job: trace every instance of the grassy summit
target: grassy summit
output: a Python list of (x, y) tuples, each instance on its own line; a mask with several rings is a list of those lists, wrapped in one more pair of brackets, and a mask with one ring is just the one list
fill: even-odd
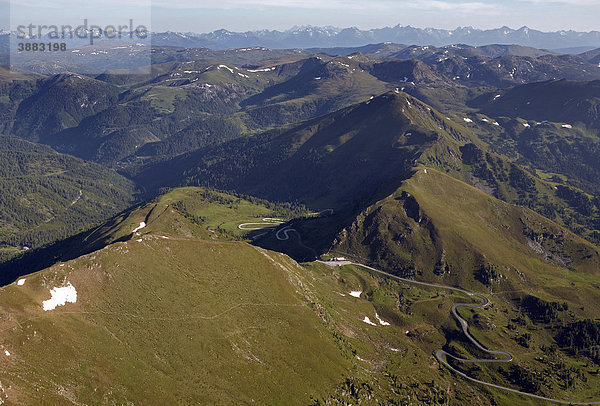
[[(254, 246), (242, 239), (254, 235), (238, 228), (240, 224), (265, 222), (265, 218), (286, 220), (308, 214), (301, 208), (199, 188), (186, 188), (174, 190), (72, 240), (82, 252), (105, 247), (20, 278), (0, 290), (1, 313), (0, 366), (1, 395), (7, 404), (56, 403), (105, 403), (334, 404), (340, 402), (374, 404), (410, 401), (427, 404), (460, 402), (514, 404), (528, 398), (461, 382), (434, 359), (434, 352), (441, 348), (459, 356), (478, 357), (477, 349), (466, 341), (450, 312), (451, 304), (474, 302), (462, 293), (396, 281), (354, 265), (333, 268), (320, 263), (299, 264), (285, 255)], [(564, 251), (573, 257), (573, 269), (566, 270), (534, 254), (524, 254), (527, 244), (516, 225), (562, 229), (527, 210), (508, 205), (432, 169), (418, 172), (396, 193), (369, 210), (388, 221), (388, 231), (405, 224), (413, 228), (411, 241), (421, 240), (407, 252), (424, 272), (418, 278), (463, 285), (490, 296), (493, 305), (480, 311), (460, 310), (475, 338), (490, 348), (503, 348), (515, 355), (514, 366), (454, 365), (473, 377), (527, 391), (576, 400), (597, 397), (593, 363), (584, 366), (567, 349), (548, 352), (562, 326), (593, 314), (593, 287), (598, 277), (593, 269), (581, 266), (577, 255), (594, 255), (596, 248), (563, 230)], [(506, 272), (487, 284), (480, 282), (467, 266), (478, 250), (497, 266), (511, 262), (522, 274)], [(438, 276), (427, 268), (427, 257), (435, 257), (437, 243), (444, 247), (450, 274)], [(560, 373), (546, 380), (520, 381), (514, 376), (544, 374), (549, 364)], [(515, 221), (505, 230), (494, 219), (499, 211)], [(438, 192), (443, 189), (455, 195), (457, 203), (444, 204)], [(348, 241), (356, 241), (365, 226), (359, 225), (353, 228)], [(408, 191), (420, 205), (408, 208), (404, 191)], [(379, 228), (370, 231), (377, 239), (392, 235)], [(440, 240), (430, 241), (419, 227), (425, 227)], [(44, 304), (52, 298), (58, 306), (45, 312)], [(562, 387), (562, 375), (570, 377), (569, 392)], [(396, 271), (389, 263), (380, 261), (382, 269)], [(560, 332), (561, 344), (569, 338)], [(490, 233), (499, 234), (495, 243)], [(352, 244), (345, 248), (358, 252)], [(390, 255), (403, 255), (390, 249)]]

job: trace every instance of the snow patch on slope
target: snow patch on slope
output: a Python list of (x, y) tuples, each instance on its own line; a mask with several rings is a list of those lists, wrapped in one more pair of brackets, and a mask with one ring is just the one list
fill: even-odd
[(385, 326), (390, 326), (391, 324), (380, 318), (380, 316), (376, 313), (375, 312), (375, 316), (378, 321), (380, 325)]
[(144, 228), (145, 226), (146, 228), (146, 223), (144, 222), (140, 222), (139, 226), (135, 228), (132, 232), (133, 233), (134, 233)]
[(368, 318), (370, 317), (366, 316), (365, 317), (363, 320), (364, 323), (375, 326), (378, 325), (374, 323)]
[(225, 65), (219, 65), (218, 68), (219, 69), (223, 68), (229, 70), (232, 74), (234, 73), (233, 69), (232, 69), (229, 67)]
[(50, 290), (51, 297), (49, 300), (43, 301), (43, 311), (54, 310), (58, 306), (64, 306), (67, 302), (72, 303), (76, 303), (77, 299), (77, 294), (76, 290), (72, 284), (68, 282), (67, 286), (61, 287), (56, 287)]
[(248, 69), (247, 71), (252, 73), (259, 72), (266, 72), (271, 71), (276, 69), (276, 67), (274, 65), (273, 67), (260, 69), (252, 69), (254, 70)]

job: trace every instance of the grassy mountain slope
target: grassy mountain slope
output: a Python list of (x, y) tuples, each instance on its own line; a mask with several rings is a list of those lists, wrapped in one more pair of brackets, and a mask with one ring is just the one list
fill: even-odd
[(600, 70), (597, 64), (591, 63), (578, 56), (566, 55), (555, 55), (551, 53), (530, 48), (501, 45), (493, 45), (476, 48), (462, 45), (452, 45), (440, 48), (429, 46), (410, 46), (392, 56), (396, 58), (407, 59), (420, 59), (437, 73), (443, 75), (450, 80), (469, 86), (490, 86), (502, 88), (519, 84), (565, 78), (571, 80), (594, 80), (599, 78)]
[[(588, 109), (591, 115), (584, 117), (585, 123), (540, 122), (528, 119), (481, 114), (475, 107), (468, 114), (448, 111), (442, 114), (413, 96), (401, 103), (403, 92), (391, 92), (385, 95), (293, 127), (288, 126), (254, 136), (246, 137), (212, 148), (205, 148), (156, 165), (150, 165), (133, 175), (150, 189), (166, 184), (205, 185), (237, 190), (281, 201), (301, 200), (318, 208), (329, 208), (341, 203), (347, 207), (370, 198), (380, 187), (391, 193), (415, 162), (442, 170), (507, 202), (525, 206), (564, 226), (595, 243), (600, 241), (600, 209), (597, 184), (600, 175), (594, 157), (598, 148), (597, 136), (593, 127), (593, 108)], [(438, 87), (428, 87), (408, 85), (408, 91), (443, 108), (448, 103), (456, 104), (486, 90), (482, 88), (464, 93), (448, 86), (443, 94)], [(479, 102), (489, 97), (494, 106), (513, 91), (479, 97)], [(593, 100), (593, 89), (587, 97), (571, 98), (571, 102)], [(582, 87), (578, 82), (555, 82), (572, 84), (575, 89)], [(358, 189), (357, 184), (369, 185)], [(541, 84), (527, 87), (545, 87)]]
[(16, 73), (11, 71), (6, 67), (0, 64), (0, 133), (4, 134), (8, 134), (11, 130), (13, 124), (13, 120), (19, 105), (23, 100), (27, 98), (35, 91), (37, 79), (40, 77), (36, 75), (27, 75)]
[[(85, 241), (102, 240), (109, 244), (105, 248), (52, 266), (0, 289), (0, 306), (3, 311), (0, 374), (0, 395), (6, 404), (49, 402), (67, 404), (90, 403), (265, 403), (272, 404), (401, 403), (413, 400), (418, 403), (527, 404), (528, 399), (460, 381), (446, 369), (441, 369), (432, 354), (439, 347), (462, 355), (475, 353), (473, 347), (465, 341), (450, 314), (451, 304), (470, 301), (465, 295), (441, 289), (420, 287), (371, 274), (357, 266), (332, 268), (318, 263), (299, 265), (287, 256), (256, 247), (239, 240), (244, 235), (237, 225), (273, 216), (286, 220), (297, 214), (289, 207), (198, 188), (177, 189), (126, 213), (88, 235)], [(490, 286), (496, 292), (492, 308), (464, 315), (472, 326), (470, 331), (484, 344), (514, 352), (516, 372), (543, 376), (551, 365), (555, 374), (541, 382), (537, 393), (573, 400), (593, 399), (598, 389), (594, 368), (556, 349), (554, 354), (540, 350), (552, 344), (561, 322), (567, 323), (597, 311), (587, 300), (597, 294), (592, 286), (598, 274), (577, 262), (573, 271), (562, 270), (542, 259), (529, 258), (529, 264), (541, 272), (538, 276), (523, 264), (523, 290), (548, 300), (558, 297), (568, 300), (569, 311), (559, 311), (548, 329), (533, 319), (536, 307), (520, 308), (521, 296), (499, 291), (518, 279), (508, 273)], [(423, 203), (420, 223), (413, 220), (413, 228), (426, 227), (428, 214), (448, 249), (448, 261), (456, 261), (455, 251), (469, 241), (495, 261), (497, 251), (508, 247), (509, 262), (521, 266), (527, 255), (511, 250), (522, 241), (515, 238), (520, 230), (502, 229), (494, 219), (495, 209), (509, 206), (430, 169), (427, 174), (421, 172), (404, 185)], [(469, 367), (468, 374), (528, 391), (527, 382), (513, 382), (504, 366)], [(71, 287), (77, 291), (77, 300), (44, 312), (42, 306), (54, 287)], [(488, 287), (473, 280), (465, 270), (453, 268), (445, 282), (462, 280), (481, 292)], [(397, 220), (404, 210), (395, 195), (377, 204)], [(552, 224), (525, 210), (510, 207), (528, 222), (557, 231)], [(595, 253), (592, 246), (564, 232), (567, 248)], [(448, 207), (438, 190), (447, 190), (465, 200)], [(499, 248), (481, 240), (491, 230), (501, 232)], [(425, 262), (431, 251), (414, 249), (414, 259)], [(454, 228), (447, 213), (453, 209), (459, 221)], [(467, 224), (474, 212), (482, 218), (480, 224)], [(564, 389), (560, 374), (567, 374), (570, 386)], [(518, 340), (526, 334), (529, 347), (523, 347)], [(354, 236), (365, 230), (361, 225), (352, 230)], [(143, 220), (147, 225), (131, 234)], [(542, 283), (543, 288), (533, 290), (532, 284)], [(522, 316), (521, 325), (510, 321)], [(541, 353), (545, 363), (534, 361)], [(577, 289), (578, 297), (566, 297)], [(469, 210), (476, 203), (480, 211)]]
[(521, 117), (527, 119), (541, 121), (563, 122), (572, 124), (581, 123), (588, 127), (596, 129), (600, 128), (600, 120), (597, 109), (600, 90), (600, 81), (580, 82), (561, 80), (553, 80), (544, 82), (524, 85), (515, 87), (495, 95), (488, 95), (476, 100), (475, 105), (480, 108), (484, 113), (496, 116)]
[(523, 286), (548, 286), (546, 278), (560, 280), (567, 269), (574, 279), (583, 278), (587, 274), (596, 274), (600, 266), (600, 254), (595, 246), (525, 208), (510, 205), (460, 181), (430, 168), (420, 170), (394, 194), (366, 209), (353, 224), (340, 234), (335, 249), (354, 252), (361, 257), (371, 258), (380, 265), (429, 280), (442, 280), (466, 287), (477, 287), (479, 270), (493, 264), (503, 276), (498, 278), (496, 287), (508, 290), (518, 289)]
[[(21, 136), (29, 135), (38, 137), (43, 133), (43, 141), (58, 150), (86, 159), (121, 168), (133, 168), (132, 172), (143, 163), (163, 160), (188, 151), (278, 126), (301, 121), (342, 108), (374, 95), (393, 89), (393, 85), (376, 79), (359, 66), (360, 61), (347, 58), (339, 61), (324, 57), (285, 58), (242, 67), (212, 59), (202, 59), (178, 63), (170, 62), (154, 66), (152, 75), (145, 81), (117, 86), (87, 78), (85, 83), (79, 84), (73, 82), (81, 76), (70, 75), (68, 81), (58, 77), (41, 82), (38, 91), (21, 104), (15, 118), (14, 133)], [(65, 111), (54, 112), (27, 124), (25, 118), (31, 108), (47, 110), (47, 94), (75, 92), (79, 93), (60, 97), (71, 100), (80, 100), (82, 106), (95, 106), (93, 111), (84, 108), (79, 116), (74, 117), (71, 106), (65, 106)], [(102, 95), (111, 98), (116, 90), (120, 96), (108, 103), (94, 99)], [(109, 90), (99, 91), (93, 84), (100, 84)], [(84, 97), (94, 101), (86, 104)]]
[[(203, 149), (145, 169), (135, 178), (150, 189), (161, 187), (161, 179), (168, 184), (207, 185), (244, 192), (280, 201), (301, 201), (319, 208), (347, 208), (366, 203), (377, 192), (388, 194), (395, 190), (416, 162), (441, 170), (502, 200), (530, 208), (592, 241), (597, 241), (598, 199), (585, 193), (595, 193), (594, 189), (580, 188), (593, 181), (595, 175), (593, 162), (586, 167), (589, 171), (579, 171), (586, 161), (580, 159), (592, 153), (578, 153), (582, 149), (589, 152), (596, 148), (592, 134), (580, 139), (576, 130), (549, 123), (536, 125), (517, 119), (495, 119), (479, 114), (466, 115), (454, 113), (443, 115), (420, 101), (401, 92), (393, 92), (294, 127), (286, 127), (251, 137), (246, 137), (211, 148)], [(555, 128), (554, 144), (542, 143), (534, 135), (544, 128)], [(574, 180), (567, 182), (552, 176), (556, 171)], [(572, 134), (572, 141), (563, 135)]]
[(0, 138), (0, 242), (2, 259), (12, 255), (25, 247), (34, 248), (64, 238), (114, 215), (133, 204), (136, 187), (131, 181), (104, 167), (65, 155), (59, 154), (45, 146), (28, 142), (18, 138), (4, 136)]
[[(455, 104), (486, 89), (459, 90), (422, 62), (376, 61), (357, 54), (348, 57), (291, 59), (277, 66), (267, 62), (244, 68), (204, 63), (170, 63), (160, 74), (121, 93), (119, 102), (80, 120), (79, 125), (60, 131), (56, 140), (74, 146), (82, 133), (95, 141), (73, 151), (120, 167), (150, 162), (136, 177), (152, 191), (171, 185), (207, 185), (285, 202), (297, 201), (334, 212), (320, 216), (294, 204), (267, 201), (198, 188), (177, 189), (123, 213), (101, 226), (1, 265), (1, 280), (26, 279), (0, 289), (3, 336), (0, 340), (0, 395), (9, 403), (119, 403), (403, 404), (514, 404), (527, 402), (527, 398), (471, 384), (440, 367), (433, 354), (440, 349), (469, 358), (487, 356), (468, 341), (449, 312), (453, 303), (474, 299), (446, 289), (418, 287), (370, 273), (358, 266), (328, 267), (321, 262), (301, 265), (267, 247), (302, 260), (313, 259), (312, 248), (327, 256), (346, 256), (399, 275), (486, 293), (492, 304), (485, 309), (457, 310), (470, 324), (469, 330), (485, 347), (507, 350), (516, 357), (510, 364), (451, 364), (470, 376), (528, 392), (568, 400), (597, 400), (600, 368), (600, 325), (597, 321), (600, 249), (579, 236), (600, 241), (600, 201), (597, 197), (597, 84), (554, 81), (487, 94), (474, 102), (467, 113), (440, 112), (398, 89), (370, 99), (370, 92), (399, 82), (443, 105)], [(73, 225), (114, 209), (109, 203), (132, 194), (133, 186), (115, 174), (33, 144), (6, 137), (4, 180), (12, 181), (0, 198), (20, 212), (12, 215), (25, 230), (29, 218), (56, 228), (64, 216)], [(45, 313), (41, 307), (53, 287), (75, 286), (78, 301)], [(258, 130), (301, 118), (309, 118), (356, 101), (361, 103), (322, 116), (262, 133)], [(276, 229), (290, 226), (301, 235), (282, 240)], [(17, 199), (30, 184), (37, 185), (25, 199)], [(483, 53), (531, 51), (489, 48)], [(498, 58), (502, 63), (527, 61), (508, 56)], [(243, 133), (257, 134), (215, 145)], [(498, 73), (511, 76), (510, 63)], [(18, 216), (34, 208), (35, 216)], [(437, 85), (448, 91), (436, 96)], [(431, 87), (408, 85), (413, 80)]]
[[(3, 310), (14, 319), (26, 322), (26, 330), (15, 329), (11, 321), (4, 326), (9, 332), (3, 340), (3, 347), (11, 352), (11, 358), (2, 366), (3, 385), (8, 385), (8, 400), (18, 403), (52, 402), (151, 403), (232, 403), (310, 401), (310, 394), (317, 396), (334, 386), (351, 363), (340, 355), (331, 336), (327, 336), (318, 318), (296, 292), (295, 276), (300, 270), (290, 264), (285, 269), (279, 262), (286, 263), (278, 256), (271, 256), (243, 243), (222, 243), (181, 238), (171, 241), (148, 235), (140, 242), (118, 243), (101, 251), (27, 278), (25, 286), (5, 289)], [(47, 299), (49, 287), (62, 285), (66, 279), (78, 290), (78, 303), (46, 314), (41, 307), (41, 301)], [(23, 365), (36, 365), (29, 373), (23, 369)]]
[[(534, 175), (537, 179), (530, 179), (538, 186), (543, 182), (553, 190), (539, 212), (548, 217), (567, 225), (572, 229), (598, 243), (598, 219), (599, 207), (598, 202), (600, 170), (596, 157), (599, 149), (597, 104), (600, 92), (596, 82), (553, 81), (517, 87), (503, 92), (492, 93), (478, 98), (475, 102), (487, 116), (470, 114), (471, 123), (467, 125), (489, 145), (489, 150), (505, 156)], [(565, 203), (569, 206), (565, 211), (559, 207)], [(521, 199), (519, 203), (534, 207)], [(524, 187), (523, 191), (530, 192), (532, 188)]]
[[(152, 74), (142, 78), (127, 77), (121, 81), (110, 74), (98, 76), (102, 81), (78, 75), (68, 74), (40, 79), (34, 89), (17, 89), (5, 97), (4, 113), (6, 132), (46, 143), (60, 151), (127, 171), (131, 175), (136, 174), (143, 165), (168, 159), (183, 153), (232, 139), (324, 115), (393, 89), (401, 88), (438, 109), (469, 110), (464, 105), (466, 100), (490, 90), (489, 86), (501, 86), (559, 77), (591, 79), (595, 76), (579, 77), (570, 71), (584, 69), (578, 61), (552, 55), (543, 55), (536, 58), (510, 55), (494, 59), (460, 48), (436, 49), (425, 47), (412, 47), (417, 52), (400, 55), (411, 60), (373, 58), (358, 53), (337, 57), (284, 54), (279, 58), (238, 66), (225, 61), (227, 52), (212, 54), (206, 50), (182, 51), (180, 57), (153, 65)], [(501, 47), (480, 52), (495, 53), (512, 52)], [(53, 104), (53, 98), (68, 100), (58, 107)], [(240, 51), (236, 54), (263, 52), (259, 50)], [(540, 77), (533, 74), (538, 71), (543, 73)]]
[[(430, 146), (445, 134), (449, 140), (461, 137), (458, 127), (433, 110), (416, 99), (400, 92), (391, 92), (368, 101), (304, 123), (296, 127), (288, 127), (237, 140), (212, 148), (204, 149), (175, 159), (157, 167), (150, 167), (137, 178), (149, 187), (157, 187), (158, 173), (165, 177), (169, 175), (173, 181), (229, 188), (280, 201), (300, 200), (326, 208), (333, 204), (339, 206), (350, 205), (371, 197), (373, 193), (390, 182), (396, 182), (403, 177), (414, 161), (426, 147)], [(458, 151), (458, 141), (450, 141), (456, 143), (453, 148)]]
[[(429, 301), (433, 293), (372, 277), (357, 269), (334, 271), (320, 264), (302, 267), (285, 256), (235, 241), (239, 222), (260, 221), (263, 216), (287, 214), (285, 208), (200, 189), (187, 188), (174, 191), (132, 211), (88, 238), (114, 241), (101, 250), (53, 266), (0, 289), (0, 306), (3, 312), (1, 348), (6, 359), (0, 365), (1, 395), (6, 404), (38, 403), (212, 403), (231, 404), (248, 403), (295, 404), (341, 402), (387, 402), (417, 395), (421, 399), (448, 399), (450, 395), (485, 402), (476, 389), (460, 387), (445, 391), (451, 375), (441, 375), (429, 352), (444, 339), (438, 334), (424, 345), (413, 341), (402, 332), (406, 328), (429, 329), (430, 316), (413, 316), (389, 306), (389, 298), (398, 288), (417, 302)], [(78, 292), (76, 301), (45, 312), (42, 307), (52, 288), (71, 286)], [(375, 312), (382, 312), (393, 324), (375, 327), (362, 322), (366, 315), (375, 320)], [(400, 383), (397, 379), (405, 368), (419, 364), (418, 371)], [(451, 294), (440, 307), (437, 325), (455, 297)], [(358, 300), (347, 293), (356, 289), (371, 292)], [(131, 234), (142, 220), (148, 225)]]
[[(355, 258), (361, 262), (371, 262), (376, 267), (411, 278), (488, 293), (494, 305), (483, 311), (459, 311), (469, 321), (471, 333), (488, 348), (507, 350), (516, 357), (510, 365), (453, 363), (455, 367), (472, 377), (537, 394), (567, 400), (575, 393), (586, 393), (594, 398), (599, 395), (592, 389), (597, 378), (598, 359), (592, 351), (595, 345), (578, 353), (571, 341), (562, 339), (573, 328), (591, 322), (598, 314), (597, 296), (600, 279), (600, 250), (595, 246), (546, 219), (524, 208), (504, 203), (475, 188), (430, 168), (420, 168), (398, 191), (364, 210), (354, 221), (339, 234), (331, 249), (331, 255)], [(483, 354), (462, 338), (446, 331), (446, 349), (457, 356), (482, 358)], [(598, 334), (589, 332), (592, 342), (600, 339)], [(514, 401), (504, 399), (499, 404), (510, 404)], [(579, 330), (573, 334), (584, 334)]]
[(77, 126), (83, 118), (100, 112), (112, 104), (117, 100), (118, 90), (111, 85), (77, 74), (67, 73), (39, 80), (36, 93), (21, 102), (16, 112), (13, 133), (28, 140), (35, 141), (49, 137), (64, 129)]
[(365, 99), (392, 89), (393, 85), (377, 79), (361, 65), (368, 59), (361, 55), (332, 58), (313, 57), (303, 61), (302, 69), (295, 75), (286, 80), (269, 87), (263, 92), (246, 100), (242, 104), (247, 115), (262, 128), (283, 125), (308, 119), (338, 110)]

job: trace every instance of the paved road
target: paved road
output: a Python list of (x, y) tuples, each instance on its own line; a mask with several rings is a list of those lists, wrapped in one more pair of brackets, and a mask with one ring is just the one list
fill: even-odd
[(314, 260), (318, 260), (318, 255), (316, 251), (312, 248), (304, 244), (301, 237), (300, 233), (296, 229), (290, 228), (292, 226), (287, 226), (277, 231), (276, 238), (281, 241), (290, 240), (289, 233), (294, 232), (297, 236), (297, 241), (300, 246), (308, 250), (313, 254)]
[[(243, 223), (238, 225), (239, 230), (245, 230), (249, 231), (256, 230), (266, 230), (275, 229), (279, 225), (283, 223), (283, 220), (274, 218), (262, 218), (263, 222), (259, 222)], [(260, 226), (258, 227), (248, 227), (250, 226)], [(268, 225), (270, 227), (264, 227)]]
[(243, 223), (238, 225), (239, 230), (251, 231), (260, 230), (264, 230), (264, 232), (252, 236), (252, 240), (255, 240), (263, 236), (276, 229), (279, 225), (283, 223), (283, 219), (271, 218), (262, 218), (263, 222), (259, 222)]
[(297, 236), (297, 241), (300, 246), (311, 251), (315, 257), (315, 261), (330, 266), (354, 265), (362, 267), (379, 274), (404, 282), (424, 286), (459, 292), (471, 297), (476, 297), (482, 300), (482, 304), (474, 304), (458, 303), (453, 305), (451, 309), (451, 313), (458, 321), (466, 337), (480, 350), (491, 355), (497, 355), (504, 358), (484, 359), (466, 359), (455, 356), (441, 349), (436, 351), (435, 356), (439, 363), (458, 375), (473, 382), (486, 386), (537, 399), (561, 404), (572, 405), (600, 405), (600, 402), (574, 402), (555, 399), (520, 391), (515, 389), (479, 380), (471, 377), (450, 365), (447, 360), (447, 356), (460, 362), (471, 363), (504, 363), (511, 362), (514, 358), (509, 352), (490, 350), (477, 341), (468, 331), (468, 322), (460, 316), (457, 310), (460, 307), (465, 307), (478, 309), (488, 306), (490, 302), (488, 298), (481, 294), (470, 292), (461, 288), (432, 283), (417, 281), (411, 279), (403, 278), (381, 270), (359, 263), (347, 260), (339, 261), (322, 261), (318, 260), (317, 252), (312, 248), (305, 245), (302, 241), (300, 233), (289, 225), (277, 231), (275, 237), (279, 240), (290, 240), (289, 233), (295, 233)]
[(510, 353), (502, 351), (493, 351), (486, 348), (480, 343), (468, 332), (468, 322), (459, 315), (457, 309), (460, 307), (479, 308), (483, 308), (489, 305), (489, 300), (484, 296), (480, 294), (470, 292), (460, 288), (437, 284), (416, 281), (411, 279), (403, 278), (369, 266), (350, 261), (316, 261), (330, 266), (339, 265), (347, 265), (351, 264), (363, 267), (377, 273), (382, 274), (388, 277), (408, 283), (448, 290), (460, 292), (472, 297), (476, 297), (482, 300), (483, 304), (468, 304), (460, 303), (452, 306), (451, 311), (454, 317), (458, 320), (465, 335), (474, 345), (482, 351), (494, 355), (502, 355), (504, 359), (466, 359), (460, 358), (441, 350), (442, 353), (455, 359), (464, 362), (470, 362), (475, 363), (486, 362), (490, 363), (497, 362), (509, 362), (513, 360), (513, 356)]
[(400, 277), (378, 269), (362, 264), (350, 261), (316, 261), (329, 266), (348, 265), (356, 265), (385, 276), (408, 283), (448, 290), (460, 292), (472, 297), (477, 297), (484, 302), (480, 304), (466, 304), (460, 303), (453, 305), (451, 311), (453, 315), (459, 322), (464, 333), (469, 340), (481, 350), (492, 355), (500, 355), (504, 357), (503, 359), (465, 359), (457, 357), (441, 349), (436, 351), (435, 356), (440, 363), (455, 373), (471, 381), (486, 386), (541, 400), (562, 404), (573, 405), (600, 405), (600, 402), (573, 402), (549, 398), (521, 391), (507, 387), (483, 381), (473, 378), (451, 366), (447, 360), (447, 356), (461, 362), (478, 363), (491, 363), (510, 362), (514, 359), (510, 353), (502, 351), (497, 351), (489, 350), (472, 337), (468, 330), (468, 323), (458, 314), (457, 310), (459, 307), (480, 308), (486, 307), (490, 302), (486, 297), (480, 294), (467, 291), (461, 288), (431, 283), (417, 281)]

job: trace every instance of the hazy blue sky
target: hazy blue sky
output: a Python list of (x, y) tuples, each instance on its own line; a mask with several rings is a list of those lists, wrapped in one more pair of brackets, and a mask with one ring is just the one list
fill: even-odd
[[(600, 0), (422, 0), (418, 1), (390, 0), (224, 0), (217, 1), (191, 0), (153, 0), (152, 5), (152, 30), (207, 32), (222, 28), (234, 31), (261, 29), (287, 29), (295, 25), (309, 25), (346, 27), (353, 26), (363, 29), (400, 25), (453, 29), (459, 26), (472, 26), (478, 28), (492, 28), (506, 25), (515, 29), (525, 25), (531, 28), (547, 31), (570, 29), (581, 31), (600, 30)], [(13, 25), (27, 22), (42, 23), (73, 24), (85, 17), (101, 25), (120, 23), (116, 19), (136, 18), (140, 21), (148, 8), (149, 0), (134, 0), (128, 1), (106, 0), (90, 3), (86, 0), (13, 0), (12, 5)], [(7, 26), (8, 0), (0, 0), (0, 12), (6, 21), (0, 21), (0, 25)]]

